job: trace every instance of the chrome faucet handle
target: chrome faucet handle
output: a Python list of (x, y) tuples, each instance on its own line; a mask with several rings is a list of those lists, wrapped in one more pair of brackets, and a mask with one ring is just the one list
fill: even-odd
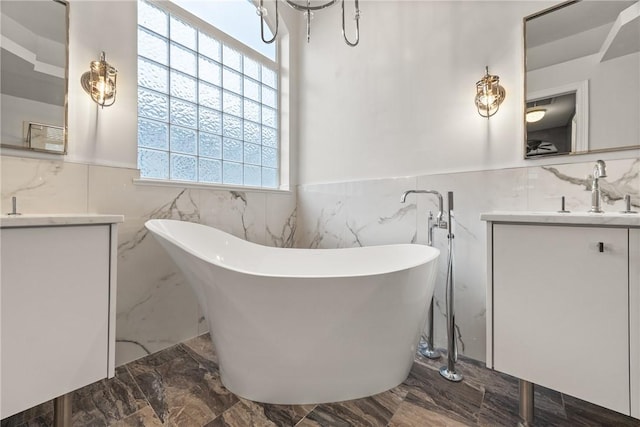
[(6, 214), (9, 215), (21, 215), (21, 213), (18, 213), (17, 210), (17, 198), (18, 197), (14, 196), (12, 198), (12, 212)]
[(620, 213), (627, 214), (636, 214), (639, 212), (632, 210), (631, 201), (631, 197), (628, 193), (624, 198), (625, 202), (625, 206), (626, 206), (625, 210)]

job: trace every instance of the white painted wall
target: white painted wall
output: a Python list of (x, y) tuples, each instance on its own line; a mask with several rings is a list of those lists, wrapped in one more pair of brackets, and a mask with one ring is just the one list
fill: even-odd
[[(108, 1), (74, 0), (70, 2), (69, 87), (68, 155), (66, 161), (137, 168), (137, 6), (135, 1)], [(89, 62), (99, 59), (100, 51), (105, 51), (107, 61), (118, 69), (117, 94), (116, 102), (113, 106), (101, 109), (91, 99), (80, 86), (80, 76), (89, 69)]]
[[(558, 2), (538, 1), (362, 1), (361, 40), (359, 47), (349, 49), (341, 39), (340, 7), (316, 13), (312, 25), (311, 44), (301, 49), (301, 74), (299, 163), (301, 184), (493, 169), (577, 161), (590, 161), (598, 156), (591, 155), (539, 160), (523, 160), (523, 47), (522, 18)], [(499, 75), (508, 95), (498, 114), (489, 120), (479, 117), (474, 106), (475, 82), (483, 76), (485, 64), (489, 66), (490, 72)], [(639, 156), (636, 151), (599, 155), (606, 159)]]

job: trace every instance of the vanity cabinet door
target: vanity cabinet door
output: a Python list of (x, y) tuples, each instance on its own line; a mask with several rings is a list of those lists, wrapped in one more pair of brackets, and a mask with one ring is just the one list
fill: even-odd
[(628, 229), (501, 224), (493, 224), (493, 340), (494, 368), (511, 375), (588, 401), (630, 415), (629, 365), (629, 330)]
[(110, 227), (106, 225), (73, 226), (6, 228), (0, 230), (1, 248), (1, 367), (0, 374), (1, 390), (0, 417), (6, 417), (94, 382), (107, 376), (110, 246)]
[(630, 359), (631, 379), (630, 383), (631, 387), (631, 415), (636, 418), (640, 418), (640, 228), (636, 228), (629, 231), (629, 285), (630, 329)]

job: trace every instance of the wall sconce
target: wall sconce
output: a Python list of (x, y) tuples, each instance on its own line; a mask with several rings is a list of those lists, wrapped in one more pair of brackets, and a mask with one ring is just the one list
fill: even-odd
[(497, 112), (506, 95), (505, 89), (499, 85), (499, 77), (496, 75), (490, 75), (487, 66), (485, 75), (481, 80), (476, 83), (476, 92), (475, 103), (479, 114), (483, 117), (489, 118)]
[(81, 84), (84, 90), (91, 96), (92, 100), (102, 107), (114, 105), (116, 97), (116, 86), (117, 70), (105, 61), (105, 53), (102, 52), (99, 61), (92, 61), (90, 64), (90, 71), (84, 73), (81, 77)]

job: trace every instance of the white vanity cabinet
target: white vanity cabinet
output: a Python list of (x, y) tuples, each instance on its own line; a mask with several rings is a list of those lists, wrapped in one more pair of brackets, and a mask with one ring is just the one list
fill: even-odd
[(81, 215), (77, 216), (30, 216), (2, 217), (0, 224), (0, 265), (1, 271), (0, 334), (0, 418), (4, 418), (97, 381), (114, 375), (115, 333), (115, 304), (117, 241), (117, 223), (124, 219), (120, 215)]
[(481, 216), (488, 221), (487, 366), (526, 381), (544, 386), (640, 419), (640, 220), (639, 216), (554, 214), (492, 213)]

